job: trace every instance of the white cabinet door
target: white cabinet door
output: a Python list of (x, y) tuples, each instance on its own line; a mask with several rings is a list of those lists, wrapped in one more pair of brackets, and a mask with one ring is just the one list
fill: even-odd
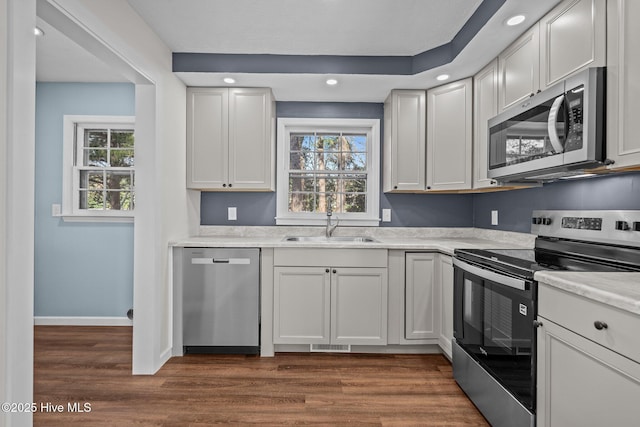
[(331, 274), (329, 268), (313, 267), (274, 267), (274, 311), (273, 340), (274, 344), (330, 344), (330, 287)]
[(498, 56), (499, 66), (499, 109), (502, 111), (538, 92), (540, 86), (539, 77), (539, 26), (536, 24), (525, 33), (504, 51)]
[(387, 328), (388, 284), (386, 268), (349, 268), (341, 267), (332, 269), (331, 286), (331, 343), (337, 344), (370, 345), (387, 345)]
[(187, 188), (204, 189), (222, 188), (228, 179), (228, 88), (187, 88)]
[(537, 333), (537, 426), (575, 426), (588, 427), (637, 425), (640, 418), (640, 364), (635, 362), (566, 329), (545, 318), (540, 317), (542, 324)]
[(275, 110), (271, 89), (255, 88), (250, 89), (234, 88), (187, 88), (187, 187), (202, 190), (234, 190), (273, 191), (275, 182)]
[(474, 161), (474, 171), (473, 188), (477, 189), (497, 186), (497, 181), (488, 178), (488, 120), (492, 118), (498, 114), (498, 61), (495, 59), (474, 76), (474, 109), (473, 113), (474, 119), (474, 137), (473, 141)]
[(427, 190), (455, 190), (470, 189), (472, 184), (472, 93), (472, 78), (463, 80), (432, 89), (427, 91)]
[(272, 134), (274, 127), (275, 113), (270, 89), (258, 88), (235, 88), (229, 90), (229, 188), (241, 190), (249, 189), (256, 190), (274, 190), (274, 167), (275, 139)]
[(604, 66), (606, 62), (606, 0), (565, 0), (545, 16), (540, 22), (540, 68), (541, 88), (544, 89), (587, 67), (593, 67)]
[(454, 273), (452, 259), (449, 255), (438, 255), (438, 273), (436, 283), (436, 287), (438, 298), (438, 304), (440, 308), (439, 335), (438, 341), (439, 345), (447, 356), (451, 359), (452, 355), (453, 323), (453, 308), (454, 303), (453, 299)]
[(383, 188), (384, 192), (397, 191), (423, 191), (425, 187), (425, 127), (426, 113), (425, 92), (420, 90), (393, 90), (385, 102), (384, 107), (384, 155)]
[(405, 258), (405, 340), (417, 339), (438, 338), (439, 334), (438, 327), (439, 305), (435, 295), (434, 284), (436, 277), (436, 260), (437, 254), (431, 253), (406, 253)]
[(637, 133), (637, 122), (640, 115), (640, 86), (637, 79), (640, 74), (640, 28), (638, 24), (640, 17), (640, 2), (633, 0), (612, 0), (608, 2), (607, 71), (607, 157), (615, 162), (611, 167), (615, 168), (636, 167), (640, 164), (640, 140)]

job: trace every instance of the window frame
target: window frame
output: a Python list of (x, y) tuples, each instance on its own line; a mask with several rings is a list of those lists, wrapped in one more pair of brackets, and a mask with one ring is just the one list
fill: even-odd
[[(135, 135), (135, 116), (104, 116), (82, 115), (64, 115), (63, 120), (63, 181), (61, 215), (64, 221), (77, 222), (134, 222), (135, 208), (131, 210), (92, 210), (79, 208), (79, 171), (87, 167), (75, 164), (81, 150), (78, 139), (79, 135), (79, 129), (93, 128), (102, 129), (134, 129)], [(134, 180), (132, 188), (132, 195), (135, 195), (135, 174), (136, 166), (127, 169), (133, 172)], [(120, 170), (124, 168), (116, 167), (112, 170)], [(136, 150), (134, 141), (134, 160)]]
[(276, 225), (326, 225), (326, 213), (298, 212), (289, 212), (289, 173), (290, 133), (315, 132), (320, 133), (339, 132), (348, 133), (361, 132), (367, 134), (367, 170), (366, 213), (333, 213), (333, 219), (338, 218), (343, 226), (379, 226), (380, 170), (380, 119), (351, 119), (303, 118), (277, 118), (277, 162)]

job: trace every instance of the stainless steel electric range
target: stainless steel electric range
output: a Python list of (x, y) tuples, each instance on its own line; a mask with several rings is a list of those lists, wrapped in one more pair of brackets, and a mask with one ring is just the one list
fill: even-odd
[(640, 211), (533, 211), (531, 231), (537, 235), (534, 249), (474, 249), (456, 250), (454, 256), (454, 317), (453, 370), (456, 381), (493, 426), (535, 426), (536, 401), (536, 345), (537, 283), (534, 276), (536, 271), (545, 270), (568, 271), (640, 271)]

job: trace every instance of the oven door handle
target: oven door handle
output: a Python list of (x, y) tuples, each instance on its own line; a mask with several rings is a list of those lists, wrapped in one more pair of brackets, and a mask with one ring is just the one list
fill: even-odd
[(527, 281), (504, 275), (469, 264), (454, 257), (453, 260), (453, 265), (465, 271), (487, 280), (490, 280), (499, 284), (520, 290), (526, 290)]

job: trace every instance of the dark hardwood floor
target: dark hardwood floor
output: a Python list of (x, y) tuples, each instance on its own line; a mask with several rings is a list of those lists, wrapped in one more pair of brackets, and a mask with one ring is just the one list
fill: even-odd
[[(274, 358), (228, 355), (191, 355), (171, 359), (155, 376), (131, 376), (132, 331), (130, 327), (80, 327), (36, 326), (35, 331), (35, 369), (34, 400), (40, 410), (34, 414), (34, 426), (205, 426), (214, 424), (277, 426), (285, 425), (458, 426), (487, 426), (485, 420), (452, 379), (451, 364), (442, 355), (390, 355), (279, 353)], [(86, 412), (69, 412), (69, 404), (82, 409)], [(57, 405), (63, 405), (63, 412), (50, 412)]]

